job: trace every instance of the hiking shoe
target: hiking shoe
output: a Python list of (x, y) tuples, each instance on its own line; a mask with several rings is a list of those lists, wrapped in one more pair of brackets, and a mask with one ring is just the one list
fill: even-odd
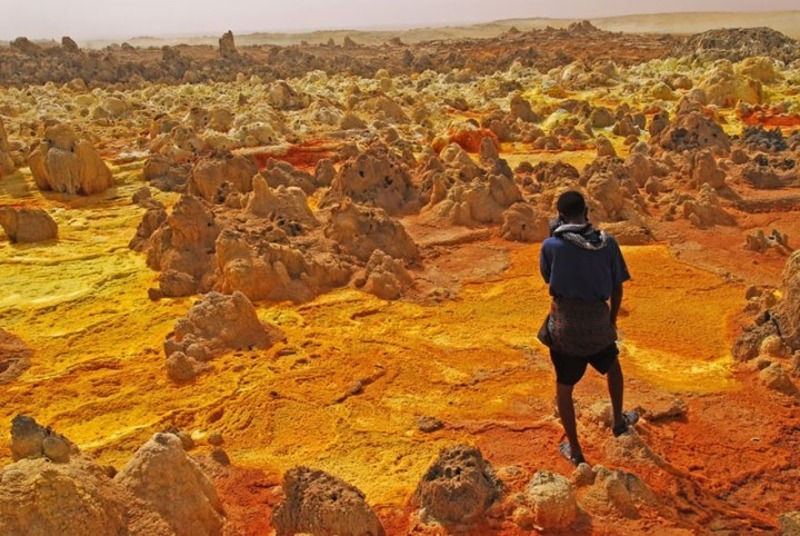
[(639, 419), (639, 413), (635, 410), (630, 410), (632, 411), (623, 412), (623, 422), (613, 427), (612, 430), (614, 437), (618, 437), (625, 433), (629, 431), (629, 427), (637, 423)]

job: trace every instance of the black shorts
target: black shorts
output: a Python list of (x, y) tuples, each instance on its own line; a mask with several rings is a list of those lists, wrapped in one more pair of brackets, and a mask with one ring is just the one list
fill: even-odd
[(576, 384), (583, 376), (589, 364), (599, 372), (605, 375), (618, 358), (619, 352), (616, 343), (613, 343), (598, 353), (587, 357), (577, 357), (557, 352), (552, 349), (550, 351), (551, 360), (555, 368), (556, 372), (557, 383), (571, 386)]

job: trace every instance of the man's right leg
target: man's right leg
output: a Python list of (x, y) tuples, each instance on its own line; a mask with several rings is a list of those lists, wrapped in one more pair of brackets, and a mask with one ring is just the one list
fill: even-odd
[(576, 420), (573, 398), (573, 385), (568, 385), (557, 383), (557, 391), (556, 396), (559, 415), (570, 446), (571, 456), (572, 460), (579, 461), (583, 461), (583, 454), (578, 440)]

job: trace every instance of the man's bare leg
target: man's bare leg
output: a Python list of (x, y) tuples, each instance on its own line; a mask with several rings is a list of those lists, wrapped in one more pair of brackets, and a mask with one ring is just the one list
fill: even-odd
[(570, 446), (572, 460), (583, 461), (583, 454), (578, 440), (574, 404), (572, 395), (574, 386), (557, 383), (557, 405), (562, 424)]
[(623, 375), (618, 358), (607, 372), (607, 381), (609, 394), (611, 399), (612, 409), (612, 429), (622, 425), (624, 423), (623, 416), (623, 402), (624, 386)]

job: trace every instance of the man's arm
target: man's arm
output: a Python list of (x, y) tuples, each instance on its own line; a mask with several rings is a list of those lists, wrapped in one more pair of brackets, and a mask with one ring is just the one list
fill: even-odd
[(540, 272), (545, 282), (549, 284), (550, 283), (551, 269), (551, 261), (547, 252), (548, 247), (543, 244), (540, 253)]
[(611, 294), (610, 299), (610, 316), (612, 325), (616, 327), (616, 323), (618, 314), (621, 304), (623, 296), (623, 290), (622, 283), (614, 287)]

